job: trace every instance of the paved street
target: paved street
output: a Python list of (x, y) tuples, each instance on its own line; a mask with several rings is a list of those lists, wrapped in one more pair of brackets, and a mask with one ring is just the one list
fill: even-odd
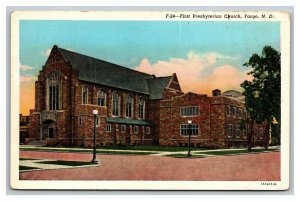
[[(20, 173), (20, 179), (29, 180), (200, 180), (204, 181), (208, 180), (215, 181), (253, 181), (258, 180), (273, 181), (280, 180), (280, 152), (272, 152), (268, 153), (252, 154), (229, 156), (217, 156), (202, 158), (175, 158), (163, 156), (145, 155), (120, 155), (98, 154), (97, 159), (101, 161), (101, 165), (96, 167), (66, 168), (62, 169), (44, 170), (24, 172)], [(76, 153), (43, 152), (31, 151), (20, 151), (20, 158), (31, 158), (57, 160), (84, 161), (91, 161), (92, 154)]]

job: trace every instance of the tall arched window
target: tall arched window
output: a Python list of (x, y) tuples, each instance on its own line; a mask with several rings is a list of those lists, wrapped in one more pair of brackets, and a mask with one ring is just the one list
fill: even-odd
[(106, 106), (106, 93), (102, 91), (98, 90), (97, 93), (97, 105), (102, 106)]
[(138, 100), (138, 118), (143, 119), (145, 118), (145, 101), (141, 96)]
[(132, 97), (128, 95), (126, 97), (125, 108), (126, 114), (125, 112), (126, 117), (128, 117), (132, 118), (133, 116), (133, 111), (134, 101), (133, 97)]
[(118, 94), (114, 93), (112, 95), (112, 115), (115, 116), (119, 116), (120, 114), (120, 98)]
[(50, 110), (58, 110), (62, 108), (62, 79), (63, 75), (62, 73), (58, 71), (53, 71), (47, 78), (47, 98), (48, 100), (47, 105), (47, 109)]

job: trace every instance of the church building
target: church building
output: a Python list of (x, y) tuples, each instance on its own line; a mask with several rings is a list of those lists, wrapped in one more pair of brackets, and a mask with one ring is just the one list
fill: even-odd
[[(35, 108), (30, 111), (29, 126), (29, 137), (25, 139), (25, 143), (30, 144), (38, 141), (49, 146), (65, 145), (89, 147), (93, 145), (94, 117), (92, 111), (98, 109), (98, 117), (96, 121), (96, 144), (100, 146), (109, 145), (138, 145), (187, 146), (188, 140), (188, 119), (191, 123), (191, 145), (197, 147), (220, 147), (245, 146), (247, 139), (247, 126), (242, 126), (241, 121), (247, 117), (242, 94), (236, 91), (228, 91), (222, 94), (220, 90), (214, 90), (212, 96), (192, 93), (183, 93), (176, 74), (164, 77), (158, 77), (94, 58), (61, 48), (55, 45), (41, 71), (35, 84)], [(255, 126), (255, 140), (258, 144), (263, 142), (262, 126)]]

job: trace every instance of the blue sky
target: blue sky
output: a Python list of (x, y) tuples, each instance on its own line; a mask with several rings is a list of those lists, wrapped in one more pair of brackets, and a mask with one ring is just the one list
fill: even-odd
[(20, 75), (21, 93), (20, 99), (21, 113), (26, 114), (34, 105), (34, 81), (45, 62), (53, 45), (57, 45), (62, 48), (71, 50), (140, 71), (159, 76), (170, 75), (175, 72), (184, 92), (192, 91), (197, 93), (210, 94), (212, 89), (218, 88), (223, 91), (231, 89), (241, 90), (240, 83), (249, 77), (246, 72), (248, 69), (242, 66), (254, 52), (260, 54), (264, 45), (269, 45), (280, 51), (280, 22), (246, 22), (188, 21), (98, 21), (42, 20), (21, 20), (20, 25)]
[[(20, 21), (20, 64), (27, 65), (39, 69), (45, 63), (47, 56), (44, 52), (55, 44), (63, 48), (67, 48), (91, 56), (122, 65), (128, 67), (136, 67), (143, 58), (148, 58), (150, 62), (154, 63), (160, 60), (166, 61), (170, 58), (186, 58), (187, 52), (192, 51), (202, 53), (217, 52), (222, 54), (240, 58), (239, 60), (229, 61), (236, 66), (240, 66), (255, 52), (260, 53), (263, 47), (268, 44), (277, 49), (280, 48), (279, 22), (227, 22), (175, 21), (164, 22), (160, 21), (57, 21), (52, 20), (42, 21), (26, 21)], [(21, 72), (22, 75), (29, 75), (37, 73), (37, 69), (31, 72), (27, 71)]]

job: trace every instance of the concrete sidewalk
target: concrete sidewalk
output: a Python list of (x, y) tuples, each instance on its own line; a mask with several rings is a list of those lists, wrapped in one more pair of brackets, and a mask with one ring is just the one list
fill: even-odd
[[(124, 152), (139, 153), (137, 152), (146, 153), (156, 153), (154, 154), (150, 154), (148, 155), (161, 156), (176, 154), (186, 154), (188, 150), (188, 146), (186, 151), (169, 151), (141, 150), (134, 150), (114, 149), (97, 149), (98, 155), (100, 151), (106, 152), (104, 151), (117, 152)], [(23, 145), (19, 147), (25, 149), (29, 149), (45, 150), (62, 151), (66, 151), (70, 150), (75, 152), (77, 151), (88, 152), (92, 152), (93, 150), (94, 149), (84, 148), (66, 148), (50, 147), (32, 146), (24, 145)], [(206, 152), (210, 152), (229, 151), (239, 151), (248, 149), (246, 148), (232, 148), (230, 149), (219, 149), (201, 150), (191, 151), (193, 154), (207, 156), (213, 156), (215, 155), (206, 154), (202, 154), (200, 153)], [(272, 149), (280, 149), (280, 147), (278, 146), (273, 146), (268, 148)], [(252, 149), (260, 149), (263, 147), (256, 147)]]

